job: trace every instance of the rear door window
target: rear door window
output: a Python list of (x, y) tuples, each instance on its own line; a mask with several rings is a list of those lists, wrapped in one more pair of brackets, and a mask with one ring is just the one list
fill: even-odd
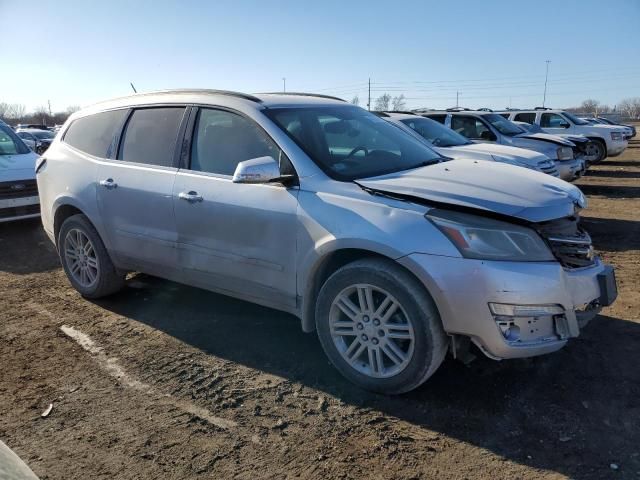
[(443, 115), (428, 115), (427, 118), (429, 118), (442, 124), (445, 124), (446, 118), (446, 114), (441, 114)]
[(526, 112), (522, 113), (519, 113), (515, 115), (514, 120), (524, 122), (529, 124), (533, 124), (535, 123), (536, 113), (534, 112)]
[(96, 157), (106, 158), (110, 155), (110, 151), (114, 138), (126, 115), (129, 110), (113, 110), (115, 111), (102, 112), (77, 119), (69, 127), (64, 135), (63, 141), (71, 146)]
[(135, 110), (128, 121), (120, 143), (120, 148), (117, 158), (123, 161), (167, 167), (173, 166), (175, 149), (180, 125), (185, 112), (185, 107), (170, 107), (166, 108), (148, 108)]

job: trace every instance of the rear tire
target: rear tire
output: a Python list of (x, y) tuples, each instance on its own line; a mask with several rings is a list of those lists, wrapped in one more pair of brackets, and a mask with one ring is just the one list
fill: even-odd
[(356, 261), (341, 268), (331, 275), (320, 290), (316, 304), (316, 325), (319, 338), (325, 352), (332, 363), (343, 376), (364, 389), (387, 394), (399, 394), (415, 389), (427, 380), (441, 364), (447, 351), (447, 339), (435, 304), (423, 286), (407, 271), (391, 260), (370, 258)]
[(57, 246), (63, 268), (72, 286), (83, 296), (87, 298), (95, 299), (109, 295), (121, 289), (124, 285), (124, 275), (117, 271), (98, 233), (86, 216), (78, 213), (66, 219), (61, 226), (58, 236)]

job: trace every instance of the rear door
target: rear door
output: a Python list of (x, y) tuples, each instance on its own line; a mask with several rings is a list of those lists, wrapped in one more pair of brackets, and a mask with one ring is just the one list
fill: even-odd
[(267, 134), (250, 119), (238, 113), (223, 109), (201, 108), (193, 117), (187, 130), (185, 167), (178, 171), (173, 191), (173, 198), (177, 225), (180, 262), (184, 269), (185, 282), (271, 305), (293, 307), (296, 303), (296, 273), (295, 266), (298, 187), (287, 188), (279, 184), (266, 185), (236, 184), (231, 181), (238, 162), (269, 155), (280, 162), (281, 168), (291, 168), (284, 154)]
[(130, 112), (111, 158), (98, 166), (98, 203), (103, 223), (109, 237), (112, 252), (119, 260), (134, 269), (175, 279), (177, 257), (176, 248), (177, 235), (172, 196), (178, 156), (177, 141), (181, 127), (186, 121), (186, 107), (168, 107), (138, 108)]

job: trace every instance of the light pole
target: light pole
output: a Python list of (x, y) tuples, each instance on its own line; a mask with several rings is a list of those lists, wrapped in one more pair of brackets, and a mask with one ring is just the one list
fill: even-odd
[(286, 78), (284, 77), (282, 77), (283, 83), (283, 93), (286, 93)]
[(546, 60), (546, 71), (545, 78), (544, 91), (542, 107), (544, 108), (545, 106), (546, 101), (547, 83), (548, 77), (549, 65), (551, 62), (550, 60)]

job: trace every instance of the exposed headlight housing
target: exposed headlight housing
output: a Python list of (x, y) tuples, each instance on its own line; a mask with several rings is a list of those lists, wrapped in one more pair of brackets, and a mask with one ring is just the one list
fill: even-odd
[(563, 146), (565, 147), (559, 147), (557, 150), (557, 156), (558, 160), (570, 160), (574, 159), (574, 153), (572, 148), (567, 146)]
[(456, 247), (464, 257), (476, 259), (531, 262), (554, 261), (554, 257), (546, 244), (535, 231), (525, 227), (497, 220), (469, 214), (439, 209), (433, 209), (425, 215)]
[(622, 132), (611, 132), (611, 139), (614, 141), (621, 141), (623, 136)]

